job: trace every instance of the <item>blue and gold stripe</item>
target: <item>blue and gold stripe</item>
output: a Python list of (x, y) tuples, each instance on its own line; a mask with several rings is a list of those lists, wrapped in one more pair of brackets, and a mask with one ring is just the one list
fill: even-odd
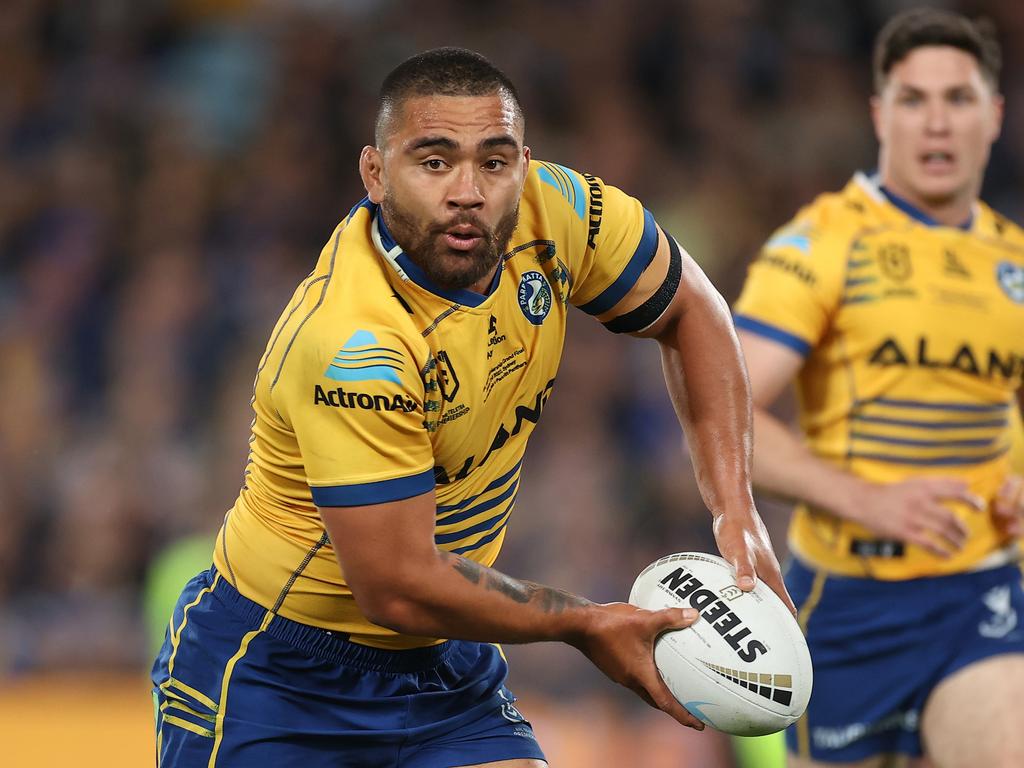
[(593, 299), (578, 308), (591, 315), (601, 315), (613, 308), (629, 292), (652, 261), (656, 253), (658, 244), (658, 229), (652, 214), (644, 208), (644, 222), (642, 236), (633, 254), (620, 275), (603, 291)]
[(515, 466), (487, 486), (483, 491), (456, 504), (439, 506), (435, 531), (435, 543), (453, 553), (462, 554), (482, 547), (496, 539), (504, 531), (514, 505), (519, 486), (520, 460)]
[(791, 349), (804, 357), (810, 354), (812, 346), (808, 341), (779, 327), (742, 314), (735, 314), (733, 318), (735, 327), (740, 330), (748, 331), (762, 337), (781, 344)]
[(911, 466), (966, 466), (986, 463), (1002, 457), (1008, 450), (1006, 434), (1009, 403), (990, 403), (939, 401), (893, 398), (877, 398), (858, 403), (850, 417), (852, 443), (850, 457)]

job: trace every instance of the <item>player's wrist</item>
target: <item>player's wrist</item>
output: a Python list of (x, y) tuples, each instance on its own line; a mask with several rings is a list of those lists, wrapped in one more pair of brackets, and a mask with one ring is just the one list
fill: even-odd
[(843, 473), (839, 482), (829, 483), (828, 497), (821, 506), (842, 518), (855, 522), (861, 522), (863, 518), (867, 500), (876, 488), (876, 484), (855, 476)]
[(557, 639), (576, 648), (586, 654), (596, 638), (604, 632), (603, 628), (607, 623), (606, 606), (595, 603), (588, 603), (560, 616), (563, 625), (559, 629)]
[(713, 519), (717, 521), (721, 518), (736, 519), (749, 519), (760, 518), (749, 486), (747, 490), (738, 492), (728, 498), (722, 498), (708, 504), (708, 507)]

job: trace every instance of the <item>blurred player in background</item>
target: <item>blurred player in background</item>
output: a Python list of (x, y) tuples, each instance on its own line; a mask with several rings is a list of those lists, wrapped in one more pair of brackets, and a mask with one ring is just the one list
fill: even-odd
[[(793, 766), (828, 765), (882, 766), (890, 755), (925, 756), (934, 766), (1024, 766), (1024, 604), (1014, 538), (1020, 531), (1022, 481), (1010, 473), (1009, 448), (1020, 429), (1016, 400), (1024, 369), (1024, 233), (978, 200), (991, 145), (999, 134), (1003, 108), (998, 88), (1000, 50), (989, 27), (947, 12), (918, 9), (891, 19), (876, 41), (872, 116), (880, 148), (876, 175), (857, 174), (840, 193), (822, 195), (769, 240), (752, 266), (735, 312), (755, 402), (755, 484), (799, 501), (788, 536), (794, 560), (786, 575), (815, 664), (815, 686), (808, 713), (786, 736)], [(766, 410), (795, 378), (803, 442)]]
[[(571, 302), (616, 332), (656, 339), (661, 345), (669, 391), (691, 441), (700, 486), (713, 517), (716, 540), (744, 590), (759, 576), (785, 597), (780, 572), (749, 489), (749, 393), (728, 309), (698, 268), (637, 201), (590, 175), (530, 159), (521, 107), (513, 85), (484, 58), (462, 49), (438, 49), (407, 60), (384, 80), (374, 146), (363, 149), (359, 169), (368, 194), (340, 224), (276, 325), (256, 375), (251, 452), (243, 488), (219, 535), (212, 569), (191, 580), (179, 600), (154, 670), (161, 765), (441, 766), (543, 764), (543, 754), (504, 683), (507, 667), (495, 642), (565, 641), (580, 649), (605, 673), (688, 726), (704, 727), (672, 698), (653, 665), (652, 646), (658, 633), (693, 622), (694, 611), (644, 611), (622, 603), (602, 605), (492, 570), (515, 501), (526, 442), (552, 390)], [(550, 515), (587, 514), (551, 500)]]

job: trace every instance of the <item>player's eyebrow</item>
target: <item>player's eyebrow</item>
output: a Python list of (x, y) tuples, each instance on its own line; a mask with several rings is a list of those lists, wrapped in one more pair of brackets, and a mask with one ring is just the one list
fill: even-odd
[(435, 148), (453, 150), (459, 149), (459, 144), (450, 138), (439, 136), (428, 136), (416, 140), (408, 147), (408, 151), (413, 152), (427, 148)]
[(481, 141), (478, 146), (481, 150), (488, 150), (500, 147), (507, 146), (515, 149), (519, 149), (519, 143), (509, 134), (487, 138)]
[[(460, 147), (459, 143), (450, 138), (443, 136), (426, 136), (413, 141), (408, 148), (408, 152), (415, 152), (424, 149), (445, 149), (451, 151), (457, 151)], [(508, 134), (490, 137), (480, 141), (477, 148), (485, 151), (501, 147), (510, 147), (518, 150), (519, 144), (514, 137)]]

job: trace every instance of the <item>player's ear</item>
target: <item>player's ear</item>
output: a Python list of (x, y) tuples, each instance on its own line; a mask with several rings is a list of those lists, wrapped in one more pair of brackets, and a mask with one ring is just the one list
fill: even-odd
[(359, 161), (359, 172), (370, 201), (375, 204), (380, 204), (384, 198), (383, 169), (382, 156), (377, 148), (367, 145), (362, 150)]
[(527, 171), (529, 170), (529, 165), (531, 158), (531, 152), (529, 147), (524, 145), (523, 150), (523, 156), (524, 170)]
[(1003, 123), (1004, 111), (1004, 97), (1000, 94), (995, 94), (992, 98), (992, 133), (989, 141), (994, 142), (1000, 135)]
[(877, 141), (882, 145), (882, 103), (881, 96), (877, 95), (873, 95), (869, 100), (871, 117)]

